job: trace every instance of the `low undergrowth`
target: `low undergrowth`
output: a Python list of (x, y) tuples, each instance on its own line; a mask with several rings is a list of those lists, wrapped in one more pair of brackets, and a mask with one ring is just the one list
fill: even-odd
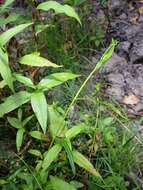
[[(93, 84), (93, 91), (89, 92), (86, 87), (91, 78), (97, 73), (111, 57), (118, 42), (113, 39), (110, 44), (101, 57), (93, 67), (89, 74), (81, 72), (82, 64), (82, 57), (92, 50), (99, 48), (102, 44), (103, 37), (98, 29), (90, 31), (84, 21), (84, 14), (89, 11), (86, 0), (72, 1), (67, 1), (62, 4), (55, 1), (40, 2), (34, 1), (28, 1), (25, 6), (25, 14), (20, 14), (20, 12), (13, 13), (12, 3), (18, 3), (13, 0), (7, 0), (1, 4), (0, 11), (1, 18), (0, 23), (2, 31), (0, 35), (0, 73), (1, 77), (0, 88), (0, 138), (0, 187), (4, 190), (64, 190), (87, 189), (92, 190), (96, 189), (105, 190), (141, 189), (142, 183), (142, 143), (139, 128), (142, 124), (142, 119), (137, 123), (129, 119), (119, 105), (108, 100), (104, 96), (102, 89), (103, 84), (100, 82)], [(100, 1), (106, 6), (107, 1)], [(90, 38), (93, 34), (95, 43)], [(80, 16), (77, 13), (76, 9), (79, 10)]]

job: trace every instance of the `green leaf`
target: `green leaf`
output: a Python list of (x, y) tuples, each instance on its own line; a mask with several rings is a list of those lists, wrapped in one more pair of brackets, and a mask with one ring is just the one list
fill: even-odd
[(101, 68), (111, 57), (114, 51), (114, 50), (118, 43), (116, 40), (112, 39), (112, 42), (111, 43), (105, 52), (100, 59), (96, 65), (95, 70), (97, 70)]
[(30, 149), (28, 152), (33, 155), (37, 157), (38, 157), (42, 158), (42, 155), (40, 151), (35, 149)]
[(105, 127), (109, 126), (113, 123), (114, 119), (113, 117), (107, 117), (103, 119), (102, 117), (101, 121), (100, 119), (98, 125), (100, 125), (98, 126), (104, 130)]
[(37, 35), (42, 32), (51, 25), (47, 24), (45, 25), (41, 24), (38, 24), (36, 25), (35, 26), (35, 34)]
[(59, 66), (53, 63), (47, 59), (40, 56), (38, 52), (34, 53), (33, 53), (23, 56), (19, 61), (19, 63), (26, 65), (37, 67), (52, 67), (57, 68), (62, 66)]
[(0, 89), (4, 88), (7, 84), (6, 83), (3, 79), (1, 82), (0, 80)]
[(33, 24), (34, 23), (30, 23), (26, 24), (22, 24), (14, 27), (10, 29), (9, 29), (5, 32), (0, 35), (0, 45), (1, 47), (5, 45), (9, 40), (17, 34), (19, 33), (29, 26)]
[(78, 189), (81, 188), (79, 189), (84, 188), (84, 184), (78, 181), (74, 180), (69, 182), (71, 183), (70, 184), (74, 186), (74, 187)]
[(19, 121), (22, 121), (23, 112), (21, 108), (19, 108), (17, 114), (17, 118), (18, 116)]
[(23, 138), (25, 130), (22, 128), (17, 131), (16, 139), (16, 143), (17, 151), (19, 152), (21, 146), (23, 142)]
[(74, 126), (66, 132), (65, 136), (69, 139), (76, 137), (77, 135), (85, 130), (87, 126), (84, 124), (79, 124), (75, 126)]
[(4, 4), (0, 7), (0, 12), (1, 14), (5, 12), (8, 7), (15, 1), (13, 0), (6, 0)]
[(22, 125), (25, 126), (33, 117), (33, 115), (30, 116), (23, 120)]
[(70, 139), (66, 139), (66, 138), (62, 140), (62, 146), (63, 146), (65, 151), (66, 151), (68, 159), (69, 159), (69, 162), (71, 166), (73, 174), (74, 174), (75, 176), (76, 172), (73, 156), (72, 151), (71, 144), (69, 140)]
[(48, 168), (54, 160), (55, 160), (62, 149), (62, 146), (59, 144), (57, 144), (53, 146), (47, 153), (44, 158), (42, 165), (43, 171), (47, 170)]
[(19, 17), (20, 19), (20, 15), (16, 14), (17, 13), (13, 13), (8, 16), (9, 17), (3, 18), (5, 17), (1, 18), (0, 19), (0, 26), (5, 25), (9, 23), (16, 22), (14, 21), (18, 20)]
[(78, 75), (71, 73), (66, 72), (62, 72), (60, 73), (55, 73), (48, 76), (42, 79), (37, 86), (39, 90), (47, 90), (59, 85), (69, 80), (74, 79), (79, 76), (80, 75)]
[(86, 170), (90, 173), (97, 177), (102, 177), (100, 175), (93, 166), (88, 160), (88, 159), (83, 156), (82, 154), (75, 150), (74, 149), (73, 154), (74, 162), (78, 165)]
[(22, 92), (15, 93), (15, 94), (10, 96), (5, 99), (4, 103), (0, 104), (0, 117), (4, 116), (3, 115), (12, 111), (24, 104), (30, 100), (31, 94), (25, 91), (20, 91)]
[(58, 178), (59, 177), (50, 176), (50, 180), (53, 188), (53, 190), (65, 190), (63, 189), (68, 190), (76, 190), (76, 188), (72, 185), (68, 183), (63, 180)]
[(35, 139), (46, 141), (47, 139), (46, 135), (45, 135), (39, 131), (32, 131), (29, 133), (33, 138), (37, 138)]
[(47, 103), (45, 96), (42, 92), (36, 92), (38, 93), (33, 93), (33, 95), (31, 97), (31, 102), (32, 108), (39, 122), (44, 133), (46, 133), (47, 123), (48, 112)]
[(8, 183), (9, 183), (9, 182), (3, 179), (0, 179), (0, 185), (4, 185)]
[(70, 17), (73, 17), (75, 19), (81, 24), (81, 23), (80, 19), (78, 15), (72, 7), (68, 5), (63, 5), (55, 1), (47, 1), (49, 2), (45, 2), (38, 5), (37, 9), (43, 10), (46, 11), (50, 11), (48, 10), (52, 9), (54, 10), (56, 14), (64, 14)]
[(0, 47), (0, 73), (5, 82), (10, 88), (13, 92), (14, 91), (13, 82), (12, 74), (10, 68), (8, 64), (8, 56), (6, 52), (4, 52)]
[(13, 127), (18, 129), (22, 128), (22, 124), (21, 121), (20, 122), (17, 118), (11, 117), (7, 117), (8, 121), (12, 127), (13, 125)]
[(53, 138), (58, 137), (63, 137), (65, 134), (65, 122), (63, 117), (56, 111), (52, 105), (50, 106), (48, 106), (48, 111), (50, 123), (50, 131), (52, 135)]
[(14, 73), (13, 75), (15, 79), (16, 80), (24, 84), (29, 87), (34, 88), (36, 87), (34, 85), (30, 78), (24, 76), (18, 73)]

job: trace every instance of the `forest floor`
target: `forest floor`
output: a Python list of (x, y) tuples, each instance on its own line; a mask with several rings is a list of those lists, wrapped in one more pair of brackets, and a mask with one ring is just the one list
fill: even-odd
[[(102, 129), (97, 130), (96, 139), (99, 144), (98, 148), (93, 146), (95, 135), (82, 135), (73, 143), (76, 148), (79, 144), (79, 150), (84, 152), (89, 159), (98, 169), (104, 177), (106, 184), (99, 183), (87, 174), (79, 170), (77, 175), (73, 177), (67, 165), (62, 171), (55, 170), (64, 173), (66, 179), (72, 178), (84, 184), (83, 190), (127, 190), (142, 190), (143, 188), (142, 138), (143, 134), (143, 43), (143, 1), (139, 0), (90, 0), (89, 2), (85, 1), (78, 10), (83, 22), (82, 28), (74, 23), (70, 25), (66, 20), (62, 23), (62, 17), (58, 22), (56, 17), (52, 24), (55, 24), (53, 31), (47, 31), (47, 37), (44, 36), (40, 45), (34, 44), (31, 39), (30, 46), (25, 48), (26, 41), (25, 38), (31, 38), (31, 30), (27, 30), (27, 32), (17, 36), (9, 45), (8, 50), (11, 54), (11, 64), (16, 72), (20, 67), (12, 63), (16, 56), (20, 56), (27, 52), (34, 50), (38, 47), (43, 56), (47, 56), (54, 62), (58, 64), (64, 65), (66, 70), (70, 70), (83, 76), (78, 81), (78, 83), (72, 82), (68, 85), (64, 87), (59, 87), (52, 91), (46, 94), (48, 102), (61, 102), (61, 107), (66, 107), (70, 103), (83, 81), (94, 67), (99, 59), (110, 43), (112, 38), (118, 40), (118, 44), (112, 56), (102, 68), (102, 69), (93, 76), (80, 96), (78, 102), (73, 108), (69, 115), (69, 119), (72, 124), (80, 121), (93, 125), (96, 119)], [(18, 166), (21, 167), (20, 162), (11, 163), (11, 160), (16, 160), (14, 152), (16, 151), (15, 146), (15, 129), (11, 128), (5, 117), (0, 120), (0, 177), (5, 177), (10, 175), (14, 170), (16, 171)], [(33, 163), (33, 159), (29, 158), (26, 152), (30, 145), (34, 147), (37, 145), (42, 149), (44, 145), (30, 144), (26, 138), (26, 142), (23, 147), (23, 151), (18, 155), (27, 160), (29, 164)], [(26, 4), (18, 1), (12, 9), (16, 12), (20, 12), (26, 15), (29, 11)], [(45, 75), (48, 70), (42, 68), (37, 71), (34, 77)], [(7, 96), (11, 93), (7, 89), (3, 91), (0, 88), (0, 96)], [(25, 75), (29, 74), (29, 70), (25, 67), (23, 71)], [(2, 32), (5, 28), (13, 26), (12, 23), (7, 26), (1, 27)], [(47, 17), (47, 13), (43, 13), (42, 18)], [(52, 16), (48, 14), (49, 20)], [(30, 70), (32, 74), (36, 71)], [(19, 47), (17, 51), (17, 43)], [(80, 142), (88, 142), (85, 144)], [(99, 151), (94, 149), (99, 148)], [(17, 182), (18, 185), (22, 182)], [(3, 189), (7, 190), (13, 189)]]

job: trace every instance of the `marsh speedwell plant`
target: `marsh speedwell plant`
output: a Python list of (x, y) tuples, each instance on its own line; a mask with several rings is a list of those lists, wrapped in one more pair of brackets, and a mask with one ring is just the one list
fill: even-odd
[[(57, 176), (53, 176), (51, 172), (53, 170), (58, 171), (62, 168), (64, 163), (70, 165), (73, 175), (75, 175), (77, 167), (80, 167), (87, 171), (94, 176), (102, 180), (102, 177), (89, 160), (75, 148), (72, 144), (74, 138), (81, 133), (86, 133), (90, 130), (89, 126), (84, 123), (71, 124), (68, 120), (68, 116), (82, 90), (93, 75), (111, 56), (117, 43), (114, 39), (110, 45), (96, 65), (92, 72), (90, 73), (77, 92), (67, 110), (63, 110), (60, 106), (53, 102), (49, 104), (47, 102), (47, 91), (51, 91), (51, 89), (64, 83), (70, 80), (75, 80), (81, 75), (70, 72), (61, 72), (62, 66), (54, 63), (45, 57), (41, 56), (39, 51), (31, 52), (21, 57), (17, 57), (12, 60), (13, 64), (17, 65), (16, 70), (10, 63), (9, 58), (11, 57), (11, 53), (8, 49), (8, 45), (12, 39), (14, 39), (16, 35), (23, 32), (28, 29), (33, 29), (35, 37), (41, 34), (43, 35), (44, 31), (47, 27), (50, 27), (48, 18), (43, 21), (41, 21), (39, 16), (38, 19), (28, 23), (18, 15), (12, 13), (5, 19), (4, 14), (9, 11), (10, 6), (15, 0), (7, 0), (0, 8), (0, 13), (3, 18), (0, 24), (5, 25), (11, 23), (10, 28), (0, 34), (0, 72), (1, 78), (0, 87), (3, 92), (5, 88), (9, 89), (9, 97), (2, 96), (0, 107), (0, 118), (6, 119), (9, 124), (16, 129), (16, 143), (17, 153), (14, 155), (25, 165), (19, 169), (6, 179), (4, 178), (0, 180), (0, 185), (3, 190), (21, 189), (22, 190), (64, 190), (75, 190), (82, 184), (74, 182), (68, 183), (57, 174)], [(63, 15), (75, 20), (82, 27), (80, 19), (74, 8), (68, 5), (59, 3), (55, 1), (47, 1), (35, 6), (35, 10), (37, 13), (53, 10), (55, 15)], [(27, 142), (27, 138), (31, 144), (35, 144), (34, 149), (28, 149), (27, 152), (33, 155), (33, 159), (35, 159), (35, 167), (29, 166), (21, 155), (22, 147)], [(41, 69), (43, 68), (48, 70), (53, 69), (54, 71), (58, 70), (58, 72), (54, 72), (40, 79), (36, 80), (32, 77), (25, 74), (21, 68), (25, 68), (34, 72), (37, 69)], [(21, 24), (16, 25), (13, 23), (18, 23), (19, 19)], [(17, 117), (15, 117), (15, 111), (17, 108)], [(26, 110), (27, 117), (25, 117), (24, 112)], [(39, 148), (39, 143), (43, 148), (44, 149)], [(33, 113), (29, 111), (32, 107)], [(54, 166), (56, 162), (58, 166)], [(61, 160), (64, 160), (61, 165)]]

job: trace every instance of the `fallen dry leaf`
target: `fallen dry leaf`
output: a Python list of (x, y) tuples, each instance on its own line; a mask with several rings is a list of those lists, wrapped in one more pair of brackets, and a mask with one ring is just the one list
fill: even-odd
[(137, 16), (132, 17), (130, 18), (130, 22), (134, 23), (132, 24), (137, 24), (138, 22), (139, 17)]
[(139, 9), (139, 13), (142, 14), (143, 14), (143, 7), (140, 7)]
[(128, 96), (125, 96), (123, 99), (123, 103), (129, 105), (135, 105), (139, 103), (140, 99), (136, 96), (132, 94)]

